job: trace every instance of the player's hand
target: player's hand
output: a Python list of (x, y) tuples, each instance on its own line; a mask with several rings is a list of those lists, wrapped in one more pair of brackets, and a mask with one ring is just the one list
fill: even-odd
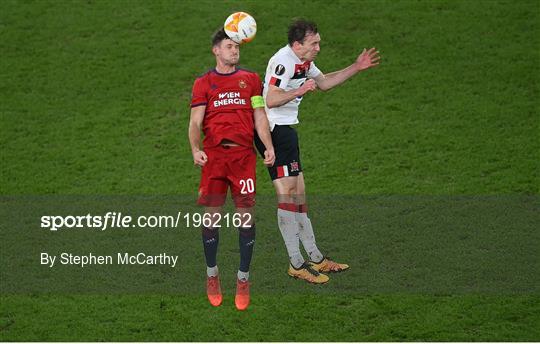
[(201, 167), (205, 165), (208, 160), (208, 158), (204, 151), (200, 150), (199, 150), (193, 153), (193, 155), (194, 165), (201, 166)]
[(377, 66), (380, 62), (380, 60), (379, 51), (378, 51), (374, 48), (367, 50), (364, 48), (363, 52), (359, 55), (355, 63), (358, 70), (359, 71), (360, 71)]
[(315, 80), (311, 79), (307, 80), (298, 88), (298, 95), (296, 96), (302, 96), (308, 92), (310, 91), (314, 91), (318, 88), (317, 87)]
[(264, 155), (264, 165), (268, 167), (270, 167), (274, 165), (275, 159), (275, 155), (273, 147), (272, 149), (269, 149), (265, 150)]

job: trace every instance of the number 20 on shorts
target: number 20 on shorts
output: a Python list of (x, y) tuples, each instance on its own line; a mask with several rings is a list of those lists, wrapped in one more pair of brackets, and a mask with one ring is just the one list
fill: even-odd
[(246, 194), (253, 193), (255, 190), (255, 186), (254, 182), (252, 178), (247, 178), (249, 179), (243, 179), (239, 181), (241, 188), (241, 194)]

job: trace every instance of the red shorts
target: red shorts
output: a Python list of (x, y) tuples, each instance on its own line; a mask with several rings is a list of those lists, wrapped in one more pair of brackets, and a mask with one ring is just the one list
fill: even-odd
[(218, 146), (204, 151), (209, 159), (202, 168), (201, 180), (199, 190), (199, 195), (198, 204), (210, 207), (222, 206), (225, 202), (228, 188), (230, 186), (233, 200), (237, 208), (252, 208), (255, 204), (256, 161), (256, 154), (254, 148), (242, 146)]

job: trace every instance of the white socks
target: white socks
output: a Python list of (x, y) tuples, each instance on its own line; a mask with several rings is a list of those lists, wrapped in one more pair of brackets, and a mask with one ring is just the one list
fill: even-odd
[(239, 270), (238, 271), (237, 276), (239, 280), (243, 281), (247, 281), (249, 278), (249, 272), (243, 272)]
[(210, 277), (216, 277), (218, 274), (218, 269), (217, 265), (213, 267), (207, 267), (207, 276)]
[(296, 213), (296, 221), (298, 222), (299, 232), (299, 238), (302, 243), (305, 250), (308, 254), (311, 261), (316, 262), (322, 261), (324, 257), (316, 245), (314, 234), (310, 219), (308, 218), (307, 213)]
[(299, 245), (299, 227), (297, 224), (295, 216), (295, 212), (284, 210), (278, 207), (277, 213), (278, 221), (278, 225), (287, 249), (291, 265), (295, 268), (299, 268), (305, 261), (301, 254)]
[[(218, 276), (218, 269), (217, 265), (213, 267), (207, 267), (207, 276), (210, 277), (214, 277)], [(239, 270), (238, 271), (237, 276), (239, 280), (246, 281), (249, 279), (249, 272), (243, 272)]]

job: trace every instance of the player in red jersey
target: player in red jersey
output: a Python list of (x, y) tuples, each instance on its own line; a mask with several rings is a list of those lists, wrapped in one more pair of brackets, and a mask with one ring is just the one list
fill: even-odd
[[(214, 36), (212, 42), (212, 51), (216, 58), (216, 67), (195, 80), (192, 93), (189, 135), (194, 164), (202, 167), (198, 204), (205, 206), (205, 216), (208, 220), (202, 229), (202, 236), (207, 269), (207, 293), (210, 303), (214, 306), (220, 306), (222, 297), (216, 260), (220, 226), (225, 225), (221, 220), (221, 212), (229, 186), (236, 209), (236, 219), (241, 223), (239, 227), (240, 264), (237, 276), (236, 307), (240, 310), (246, 309), (249, 304), (249, 269), (255, 241), (255, 224), (253, 220), (253, 207), (255, 202), (256, 154), (253, 146), (255, 130), (265, 146), (264, 161), (265, 166), (272, 166), (275, 159), (269, 127), (262, 96), (262, 82), (257, 74), (237, 67), (240, 54), (239, 45), (230, 39), (221, 28)], [(201, 128), (205, 136), (203, 143), (204, 149), (200, 148), (200, 134)]]

